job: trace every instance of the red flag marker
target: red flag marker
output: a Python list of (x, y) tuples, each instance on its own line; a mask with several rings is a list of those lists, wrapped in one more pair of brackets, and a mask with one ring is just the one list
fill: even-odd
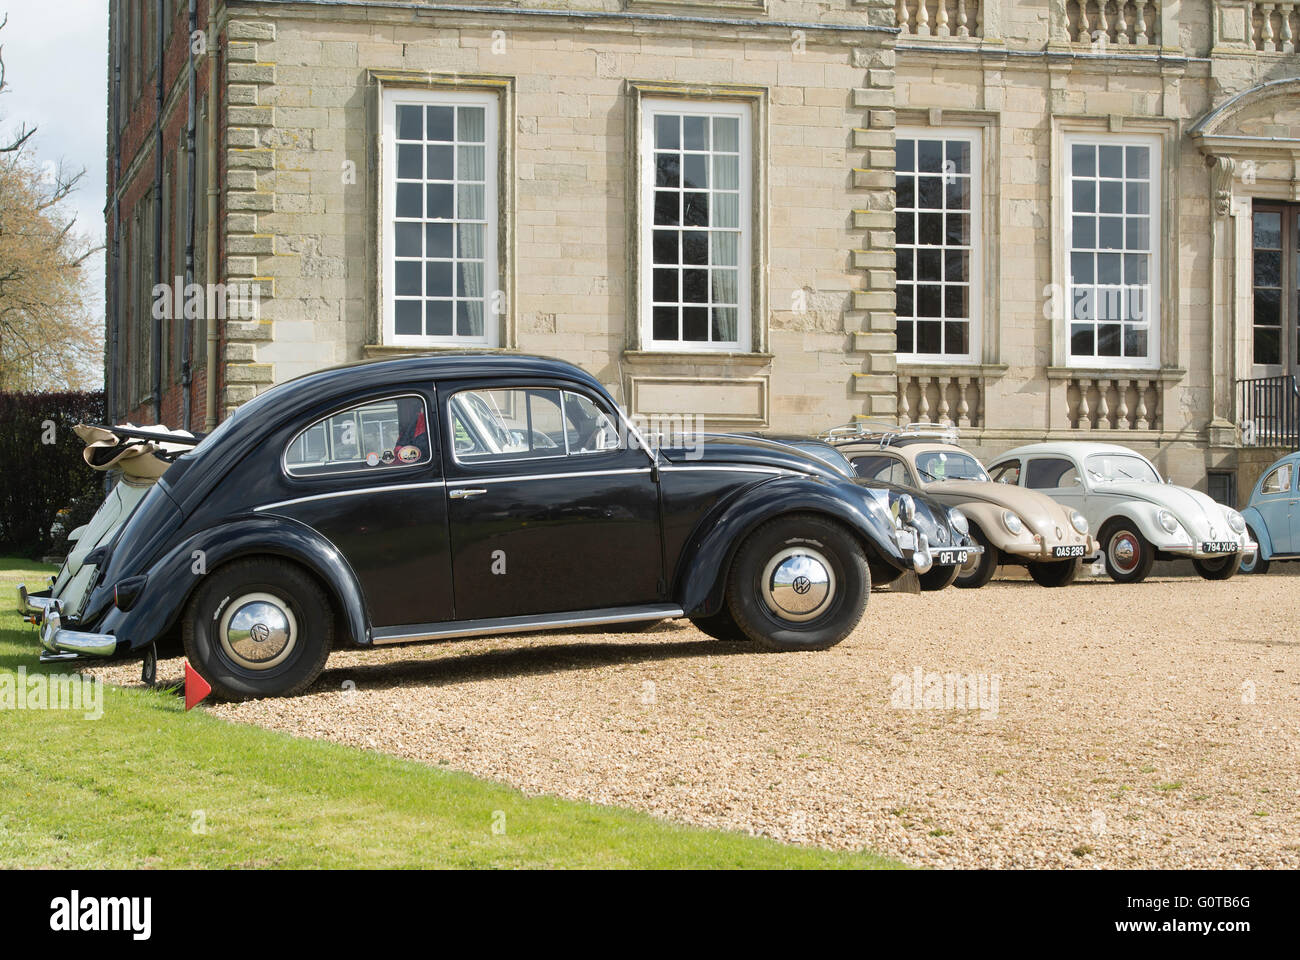
[(208, 696), (211, 692), (211, 687), (206, 680), (193, 669), (187, 660), (184, 665), (185, 681), (185, 710), (189, 711)]

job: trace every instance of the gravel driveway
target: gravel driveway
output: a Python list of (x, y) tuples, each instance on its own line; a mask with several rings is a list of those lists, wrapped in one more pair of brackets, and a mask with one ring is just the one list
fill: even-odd
[[(858, 632), (830, 652), (796, 655), (754, 654), (745, 645), (714, 642), (680, 621), (633, 633), (524, 636), (336, 654), (311, 694), (293, 699), (210, 706), (212, 713), (232, 720), (378, 750), (507, 782), (526, 791), (639, 808), (658, 816), (831, 847), (866, 847), (917, 865), (964, 867), (1300, 867), (1300, 578), (1273, 575), (1217, 583), (1160, 577), (1132, 587), (1092, 579), (1058, 591), (1015, 580), (934, 595), (874, 594)], [(138, 683), (138, 663), (99, 669), (106, 679)], [(160, 678), (180, 677), (180, 660), (160, 662)]]

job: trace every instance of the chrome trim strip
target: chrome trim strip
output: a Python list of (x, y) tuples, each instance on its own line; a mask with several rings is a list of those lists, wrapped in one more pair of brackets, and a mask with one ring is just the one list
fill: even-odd
[(604, 470), (538, 474), (522, 474), (514, 476), (482, 477), (465, 478), (445, 481), (448, 488), (458, 487), (468, 485), (502, 483), (518, 481), (560, 479), (579, 477), (643, 474), (652, 473), (649, 466), (641, 468), (625, 468)]
[(382, 486), (336, 491), (297, 498), (258, 506), (254, 508), (254, 512), (260, 512), (286, 506), (307, 502), (342, 497), (360, 495), (391, 490), (400, 490), (444, 487), (446, 480), (401, 484), (391, 484)]
[(668, 604), (648, 605), (597, 610), (575, 611), (537, 616), (522, 616), (418, 625), (378, 628), (372, 631), (372, 644), (377, 646), (437, 639), (475, 636), (621, 623), (680, 617), (684, 615), (682, 608)]
[(772, 467), (759, 467), (740, 465), (682, 465), (665, 462), (660, 469), (664, 471), (715, 471), (749, 473), (758, 473), (772, 475), (813, 476), (814, 474)]

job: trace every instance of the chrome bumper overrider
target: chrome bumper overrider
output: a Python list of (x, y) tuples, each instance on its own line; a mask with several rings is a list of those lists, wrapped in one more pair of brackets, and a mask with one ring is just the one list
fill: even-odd
[(66, 629), (61, 626), (61, 609), (56, 600), (46, 609), (40, 629), (40, 642), (43, 649), (41, 660), (66, 659), (69, 655), (91, 657), (110, 657), (117, 651), (118, 639), (113, 635), (92, 633)]
[(47, 609), (56, 602), (52, 597), (48, 596), (48, 591), (43, 591), (39, 594), (29, 594), (24, 583), (17, 586), (18, 600), (17, 612), (35, 623), (40, 623)]

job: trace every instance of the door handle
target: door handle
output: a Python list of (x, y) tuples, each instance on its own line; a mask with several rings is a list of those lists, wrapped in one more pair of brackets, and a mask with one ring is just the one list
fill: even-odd
[(449, 491), (449, 497), (453, 499), (466, 499), (487, 493), (486, 489), (457, 488)]

